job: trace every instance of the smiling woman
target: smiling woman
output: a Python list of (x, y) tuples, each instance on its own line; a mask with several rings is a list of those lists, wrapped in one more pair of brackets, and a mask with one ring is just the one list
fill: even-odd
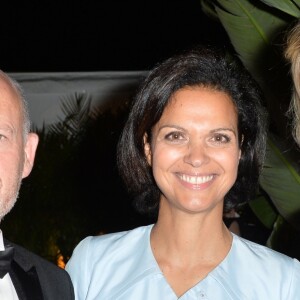
[(202, 87), (181, 88), (173, 95), (160, 120), (153, 128), (151, 142), (145, 143), (145, 150), (148, 162), (152, 167), (154, 178), (162, 194), (160, 198), (160, 214), (166, 209), (166, 217), (181, 210), (188, 212), (198, 212), (206, 210), (211, 210), (214, 205), (220, 209), (213, 209), (216, 214), (223, 214), (223, 199), (236, 180), (240, 153), (238, 137), (237, 118), (235, 106), (226, 93)]
[(262, 299), (296, 299), (300, 282), (300, 263), (286, 256), (232, 234), (223, 223), (223, 213), (237, 206), (241, 201), (249, 200), (255, 192), (258, 184), (258, 177), (263, 163), (265, 143), (265, 113), (261, 104), (262, 96), (259, 88), (249, 74), (234, 57), (215, 49), (202, 47), (170, 58), (152, 70), (140, 88), (133, 105), (119, 143), (118, 154), (119, 170), (130, 192), (134, 195), (137, 209), (141, 212), (157, 214), (157, 223), (128, 231), (86, 238), (76, 248), (66, 268), (72, 279), (77, 299), (162, 299), (166, 300), (185, 299)]

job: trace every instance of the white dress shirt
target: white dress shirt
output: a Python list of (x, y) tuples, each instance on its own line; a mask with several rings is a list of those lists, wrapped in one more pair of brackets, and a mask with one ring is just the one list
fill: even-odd
[[(3, 300), (19, 300), (15, 289), (9, 274), (7, 274), (1, 279), (0, 277), (0, 299)], [(3, 239), (3, 235), (1, 229), (0, 232), (0, 251), (2, 251), (5, 249)]]

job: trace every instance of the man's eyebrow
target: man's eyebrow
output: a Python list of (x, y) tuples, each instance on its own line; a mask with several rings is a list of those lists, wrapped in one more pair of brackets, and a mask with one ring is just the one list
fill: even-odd
[(8, 132), (6, 133), (12, 134), (14, 132), (13, 128), (9, 127), (11, 126), (4, 125), (0, 125), (0, 132), (3, 131)]

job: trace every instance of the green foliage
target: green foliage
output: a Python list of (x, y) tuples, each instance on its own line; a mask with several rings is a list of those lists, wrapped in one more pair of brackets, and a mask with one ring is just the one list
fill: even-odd
[(276, 210), (272, 204), (269, 198), (265, 193), (262, 192), (258, 194), (256, 198), (249, 202), (249, 205), (255, 214), (264, 226), (268, 229), (272, 229), (276, 220), (278, 216), (278, 214)]
[[(246, 0), (232, 1), (226, 1), (202, 1), (202, 3), (216, 3), (214, 6), (216, 14), (227, 32), (234, 47), (244, 64), (251, 72), (257, 74), (259, 77), (260, 64), (263, 58), (262, 51), (267, 50), (278, 33), (286, 24), (286, 22), (282, 15), (276, 15), (269, 11), (255, 5), (256, 2)], [(254, 56), (256, 60), (252, 60)]]
[(300, 18), (300, 9), (299, 11), (300, 1), (298, 0), (293, 0), (295, 1), (287, 0), (262, 0), (262, 2), (263, 2), (271, 7), (273, 7), (290, 15), (296, 18)]
[(300, 1), (279, 0), (201, 0), (201, 5), (204, 12), (221, 22), (227, 33), (237, 54), (245, 66), (259, 83), (263, 89), (266, 97), (265, 104), (270, 114), (270, 132), (267, 147), (267, 154), (260, 180), (261, 193), (249, 205), (265, 227), (273, 229), (267, 243), (268, 246), (294, 256), (300, 257), (300, 252), (293, 242), (299, 233), (300, 227), (300, 201), (299, 150), (295, 149), (295, 145), (291, 138), (289, 123), (286, 112), (290, 102), (292, 84), (287, 63), (284, 60), (283, 52), (286, 33), (295, 20), (300, 17)]
[[(288, 121), (283, 111), (287, 111), (290, 100), (290, 85), (289, 76), (282, 76), (289, 73), (283, 58), (281, 45), (283, 44), (284, 32), (295, 18), (278, 9), (271, 7), (259, 0), (201, 0), (202, 7), (210, 16), (214, 10), (215, 17), (219, 20), (226, 31), (235, 50), (241, 60), (245, 66), (257, 80), (265, 92), (266, 99), (266, 105), (270, 114), (271, 125), (281, 137), (285, 137), (289, 132), (288, 125)], [(281, 1), (281, 3), (286, 2), (290, 1)]]
[(287, 151), (279, 148), (278, 141), (275, 139), (270, 137), (267, 144), (267, 152), (263, 170), (260, 179), (260, 184), (270, 197), (280, 214), (294, 226), (300, 229), (300, 221), (299, 216), (296, 216), (300, 208), (299, 191), (300, 193), (300, 177), (295, 166), (292, 165), (294, 157), (291, 156), (291, 151)]

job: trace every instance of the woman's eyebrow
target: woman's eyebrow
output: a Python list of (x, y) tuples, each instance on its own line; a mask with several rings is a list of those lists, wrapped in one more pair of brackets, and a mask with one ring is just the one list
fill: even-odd
[(160, 132), (161, 129), (168, 128), (174, 128), (180, 130), (186, 130), (182, 127), (177, 125), (170, 124), (167, 124), (163, 125), (158, 128)]
[(210, 131), (212, 133), (218, 132), (221, 131), (228, 131), (232, 132), (235, 136), (237, 135), (235, 130), (231, 128), (227, 127), (229, 128), (225, 127), (220, 127), (222, 128), (217, 128)]

